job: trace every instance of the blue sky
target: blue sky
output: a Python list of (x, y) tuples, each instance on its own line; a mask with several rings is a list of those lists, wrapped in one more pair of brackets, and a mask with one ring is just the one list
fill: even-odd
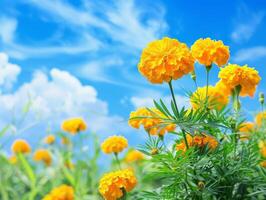
[[(15, 137), (37, 138), (41, 138), (48, 126), (54, 130), (58, 128), (62, 119), (74, 116), (82, 116), (86, 119), (91, 130), (96, 132), (103, 137), (114, 134), (123, 134), (131, 138), (130, 143), (134, 145), (143, 134), (132, 129), (127, 126), (127, 118), (131, 110), (139, 106), (150, 105), (153, 98), (160, 98), (169, 99), (169, 95), (166, 85), (152, 85), (138, 73), (137, 66), (142, 49), (148, 42), (166, 36), (175, 38), (190, 45), (200, 37), (209, 37), (223, 40), (225, 44), (230, 46), (231, 56), (229, 63), (246, 64), (259, 70), (262, 79), (258, 91), (266, 92), (266, 82), (264, 78), (266, 74), (266, 1), (231, 1), (227, 0), (219, 1), (195, 1), (191, 2), (168, 0), (163, 1), (117, 0), (110, 1), (98, 0), (91, 1), (81, 0), (70, 1), (58, 0), (1, 0), (0, 5), (0, 76), (0, 85), (1, 89), (0, 102), (3, 107), (0, 113), (1, 128), (6, 124), (14, 125), (10, 132), (15, 133)], [(189, 76), (174, 82), (179, 105), (189, 105), (183, 91), (195, 89)], [(255, 97), (242, 99), (243, 105), (249, 119), (259, 106), (256, 93)], [(196, 65), (199, 84), (204, 85), (205, 79), (204, 67)], [(20, 112), (31, 99), (31, 110), (22, 124), (19, 120), (24, 117)], [(217, 80), (218, 68), (214, 67), (211, 73), (211, 83), (215, 84)]]

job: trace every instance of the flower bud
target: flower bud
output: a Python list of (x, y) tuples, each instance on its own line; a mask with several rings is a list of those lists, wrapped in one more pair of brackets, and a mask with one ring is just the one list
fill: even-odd
[(195, 71), (192, 71), (191, 74), (191, 79), (194, 81), (196, 81), (196, 76)]
[(259, 102), (262, 104), (264, 104), (265, 100), (264, 93), (260, 92), (262, 93), (259, 93)]
[(151, 155), (155, 155), (158, 154), (159, 150), (157, 148), (153, 148), (151, 151)]

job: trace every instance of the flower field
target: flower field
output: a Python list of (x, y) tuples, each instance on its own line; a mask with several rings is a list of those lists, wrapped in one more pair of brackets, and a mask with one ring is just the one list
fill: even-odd
[[(142, 76), (154, 85), (161, 84), (168, 86), (171, 99), (170, 104), (163, 99), (154, 99), (154, 107), (140, 107), (128, 114), (128, 125), (133, 130), (145, 134), (145, 141), (134, 147), (130, 146), (127, 138), (121, 133), (108, 137), (101, 141), (96, 133), (91, 133), (86, 130), (90, 125), (81, 117), (70, 118), (63, 121), (60, 130), (48, 134), (40, 141), (37, 149), (27, 140), (18, 138), (13, 141), (8, 154), (1, 152), (0, 157), (0, 200), (7, 200), (132, 200), (177, 200), (181, 199), (202, 200), (219, 200), (266, 199), (266, 111), (264, 94), (257, 90), (258, 84), (266, 84), (256, 69), (247, 65), (241, 66), (230, 61), (230, 48), (220, 40), (205, 38), (198, 39), (191, 47), (176, 39), (166, 37), (161, 39), (150, 42), (142, 51), (137, 68)], [(190, 101), (190, 107), (178, 106), (178, 98), (175, 92), (177, 82), (185, 76), (190, 76), (194, 91), (185, 91)], [(246, 98), (254, 98), (260, 106), (253, 120), (247, 120), (245, 110), (242, 109), (241, 101)], [(199, 83), (195, 65), (198, 65), (207, 72), (203, 83)], [(214, 85), (210, 85), (209, 80), (214, 68), (219, 69), (218, 82)], [(107, 172), (98, 160), (102, 158), (111, 159)], [(83, 153), (82, 148), (85, 143), (92, 144), (90, 155)], [(4, 128), (0, 133), (0, 137), (6, 132)]]

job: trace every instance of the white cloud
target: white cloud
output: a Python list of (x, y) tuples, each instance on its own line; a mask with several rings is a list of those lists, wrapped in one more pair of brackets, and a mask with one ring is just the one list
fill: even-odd
[(8, 43), (12, 42), (15, 36), (16, 26), (17, 28), (17, 23), (16, 19), (5, 17), (1, 17), (0, 20), (0, 26), (1, 24), (0, 33), (0, 37), (4, 43)]
[(17, 79), (17, 77), (21, 70), (21, 68), (17, 65), (11, 63), (10, 64), (8, 59), (9, 59), (7, 54), (3, 53), (0, 52), (0, 87), (1, 87), (5, 89), (11, 89), (11, 88), (13, 84)]
[[(7, 93), (0, 95), (0, 103), (2, 108), (0, 111), (1, 124), (0, 125), (2, 127), (7, 124), (12, 123), (17, 127), (18, 132), (24, 136), (25, 133), (40, 132), (33, 137), (38, 138), (42, 137), (48, 125), (53, 130), (58, 129), (62, 121), (63, 120), (69, 117), (82, 116), (87, 122), (90, 130), (99, 133), (104, 137), (109, 134), (118, 133), (122, 131), (127, 131), (126, 121), (122, 117), (110, 115), (108, 109), (108, 104), (97, 97), (97, 92), (94, 87), (87, 85), (82, 85), (80, 81), (69, 73), (55, 68), (50, 71), (48, 75), (40, 71), (36, 72), (30, 82), (24, 84), (12, 93)], [(27, 104), (30, 104), (30, 109), (22, 124), (21, 119), (22, 112)]]
[(258, 46), (249, 48), (241, 49), (238, 51), (236, 53), (233, 58), (234, 61), (237, 62), (244, 62), (254, 60), (261, 58), (266, 57), (266, 46)]
[(259, 26), (263, 19), (265, 15), (265, 13), (263, 12), (253, 12), (248, 9), (245, 5), (243, 5), (239, 8), (238, 13), (238, 19), (236, 20), (236, 24), (231, 34), (231, 39), (235, 42), (239, 42), (248, 41), (254, 34), (258, 26)]

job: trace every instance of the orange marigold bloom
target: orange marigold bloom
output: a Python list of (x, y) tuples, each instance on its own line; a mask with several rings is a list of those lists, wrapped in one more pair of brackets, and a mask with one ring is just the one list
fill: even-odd
[(254, 127), (254, 123), (250, 122), (246, 122), (242, 124), (239, 130), (240, 134), (241, 132), (240, 138), (241, 140), (245, 140), (250, 138), (250, 133), (253, 129)]
[(261, 141), (263, 140), (259, 141), (259, 144), (260, 152), (262, 156), (262, 157), (266, 157), (266, 141)]
[(44, 142), (47, 144), (53, 144), (55, 141), (55, 136), (53, 135), (49, 135), (44, 138)]
[(167, 119), (166, 116), (157, 109), (156, 108), (152, 108), (149, 110), (146, 108), (138, 108), (137, 110), (130, 113), (130, 118), (128, 122), (131, 127), (139, 129), (141, 125), (142, 125), (147, 132), (151, 135), (163, 135), (167, 132), (170, 132), (175, 130), (176, 126), (173, 124), (168, 124), (164, 123), (163, 119)]
[(255, 120), (255, 121), (258, 126), (261, 126), (263, 123), (266, 124), (266, 111), (262, 112), (261, 112), (256, 115)]
[(137, 150), (132, 150), (128, 152), (125, 158), (125, 161), (129, 163), (134, 162), (140, 161), (144, 159), (144, 154)]
[(141, 74), (147, 78), (151, 83), (155, 83), (160, 84), (164, 82), (168, 82), (173, 79), (175, 80), (178, 79), (194, 70), (194, 60), (187, 45), (178, 41), (178, 40), (166, 37), (162, 39), (154, 41), (148, 44), (146, 48), (143, 50), (140, 61), (138, 65), (138, 68)]
[(13, 155), (9, 157), (9, 160), (10, 164), (16, 164), (17, 162), (17, 157), (14, 155)]
[(27, 141), (22, 139), (18, 139), (14, 141), (11, 148), (14, 154), (15, 153), (21, 153), (25, 154), (31, 152), (31, 148)]
[(101, 144), (101, 148), (104, 153), (108, 154), (113, 153), (117, 153), (121, 152), (126, 148), (128, 147), (128, 142), (126, 138), (122, 136), (117, 136), (115, 135), (108, 138)]
[(51, 165), (52, 159), (51, 155), (49, 151), (45, 149), (39, 149), (35, 151), (33, 158), (35, 161), (39, 162), (41, 161), (45, 163), (47, 167), (48, 166)]
[(260, 166), (266, 168), (266, 159), (265, 161), (261, 161), (260, 164)]
[(130, 169), (123, 169), (125, 170), (120, 170), (113, 172), (108, 173), (103, 176), (100, 180), (99, 185), (99, 191), (105, 200), (116, 200), (122, 197), (123, 195), (123, 189), (127, 192), (129, 192), (136, 186), (137, 182), (137, 180), (132, 170)]
[(45, 196), (42, 200), (74, 200), (74, 191), (72, 187), (67, 185), (62, 185), (58, 187), (53, 189), (50, 193)]
[(230, 64), (223, 68), (221, 69), (218, 75), (224, 85), (231, 91), (237, 86), (241, 86), (240, 96), (249, 96), (253, 97), (256, 90), (256, 88), (259, 83), (261, 79), (261, 78), (256, 70), (247, 66), (248, 65), (242, 66), (241, 66), (234, 64)]
[(192, 56), (201, 64), (207, 66), (211, 66), (213, 62), (214, 63), (220, 67), (221, 66), (226, 64), (229, 59), (230, 56), (229, 47), (224, 45), (222, 41), (220, 39), (219, 41), (211, 40), (210, 38), (202, 39), (203, 38), (199, 39), (192, 45), (191, 50)]
[(71, 118), (69, 119), (68, 119), (64, 121), (63, 122), (61, 127), (62, 129), (63, 130), (74, 135), (79, 132), (81, 131), (85, 131), (87, 128), (87, 126), (85, 122), (82, 118)]
[[(229, 103), (229, 96), (226, 95), (217, 88), (213, 86), (208, 86), (208, 99), (207, 103), (209, 108), (212, 109), (214, 108), (219, 110), (221, 109)], [(207, 88), (206, 86), (204, 87), (198, 87), (196, 91), (191, 95), (190, 100), (191, 105), (193, 109), (198, 109), (203, 107), (203, 106), (206, 102), (206, 92)]]

